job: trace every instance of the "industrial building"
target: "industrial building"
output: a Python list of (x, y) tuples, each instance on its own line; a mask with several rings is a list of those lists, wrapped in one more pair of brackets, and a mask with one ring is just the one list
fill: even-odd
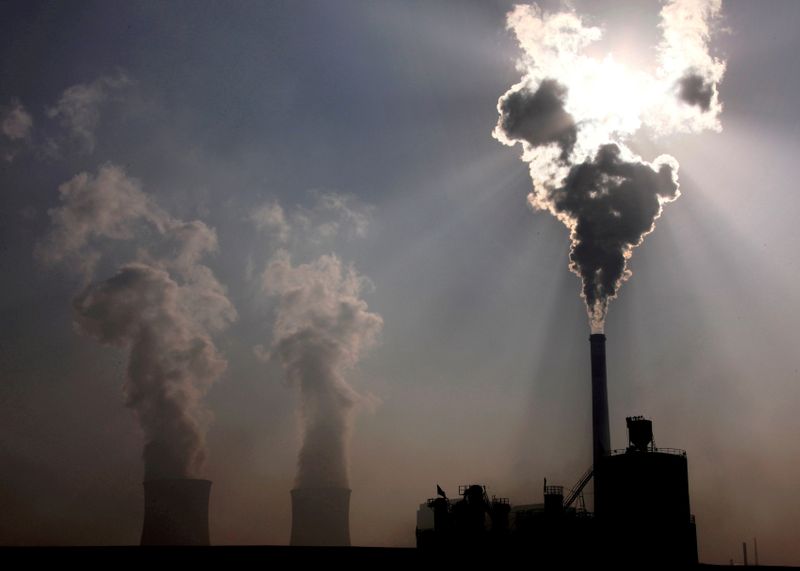
[[(592, 334), (590, 338), (591, 364), (593, 463), (566, 495), (563, 487), (544, 484), (542, 504), (512, 506), (507, 498), (489, 497), (484, 486), (477, 484), (460, 486), (458, 498), (450, 498), (437, 486), (439, 497), (430, 499), (420, 505), (417, 515), (417, 548), (428, 551), (514, 549), (530, 551), (541, 561), (585, 563), (598, 562), (655, 565), (675, 565), (696, 564), (698, 560), (695, 522), (690, 509), (687, 456), (684, 450), (656, 447), (652, 422), (640, 416), (627, 417), (628, 442), (626, 448), (614, 450), (610, 445), (605, 349), (605, 334)], [(583, 500), (583, 490), (591, 480), (594, 486), (594, 510), (588, 511)]]
[[(508, 498), (490, 496), (482, 484), (461, 485), (454, 499), (437, 486), (438, 496), (421, 504), (417, 513), (416, 538), (421, 558), (431, 553), (462, 557), (471, 553), (490, 558), (513, 552), (531, 553), (539, 561), (589, 564), (606, 563), (641, 564), (649, 566), (697, 564), (696, 528), (690, 507), (687, 455), (683, 450), (656, 447), (652, 421), (640, 416), (627, 417), (628, 442), (624, 449), (611, 449), (610, 440), (604, 334), (590, 336), (591, 367), (593, 463), (567, 492), (563, 486), (543, 484), (541, 504), (512, 505)], [(145, 507), (141, 545), (209, 545), (208, 509), (211, 481), (187, 478), (151, 480), (144, 483)], [(291, 546), (345, 547), (350, 545), (349, 520), (350, 489), (335, 487), (292, 489), (292, 515)], [(594, 484), (594, 506), (588, 511), (582, 493), (589, 482)]]

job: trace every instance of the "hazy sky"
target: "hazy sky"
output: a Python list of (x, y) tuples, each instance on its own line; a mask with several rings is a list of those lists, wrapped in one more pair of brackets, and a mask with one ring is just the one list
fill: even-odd
[[(117, 168), (173, 222), (200, 220), (217, 231), (218, 250), (202, 259), (225, 288), (239, 318), (208, 333), (228, 368), (202, 400), (214, 416), (207, 433), (207, 462), (201, 475), (212, 479), (211, 536), (213, 544), (286, 544), (290, 527), (289, 491), (295, 482), (300, 441), (299, 396), (275, 359), (267, 360), (282, 310), (261, 276), (279, 246), (289, 251), (296, 267), (332, 253), (366, 279), (350, 293), (383, 320), (382, 330), (345, 381), (360, 394), (350, 445), (351, 534), (355, 545), (413, 545), (416, 507), (440, 486), (454, 494), (459, 484), (479, 482), (515, 503), (540, 502), (542, 478), (570, 487), (591, 463), (588, 324), (577, 278), (567, 269), (569, 239), (562, 223), (525, 205), (532, 184), (519, 150), (492, 139), (498, 98), (521, 77), (514, 64), (521, 52), (504, 22), (513, 2), (423, 2), (0, 2), (0, 544), (136, 544), (142, 520), (142, 429), (123, 399), (127, 352), (102, 346), (73, 327), (72, 300), (84, 285), (85, 269), (74, 263), (47, 267), (34, 252), (53, 227), (47, 211), (60, 206), (59, 187), (82, 172), (96, 178), (104, 167)], [(625, 416), (642, 413), (653, 419), (657, 445), (686, 449), (702, 561), (724, 563), (740, 553), (741, 541), (757, 537), (762, 564), (800, 564), (795, 525), (800, 515), (796, 483), (800, 478), (800, 375), (798, 362), (800, 202), (795, 186), (800, 135), (799, 2), (724, 1), (713, 52), (726, 59), (720, 132), (635, 139), (631, 146), (648, 160), (667, 152), (680, 162), (681, 195), (630, 259), (633, 274), (610, 307), (606, 324), (612, 445), (625, 446)], [(574, 0), (572, 6), (606, 33), (597, 47), (629, 66), (653, 66), (660, 3)], [(123, 241), (100, 240), (93, 280), (105, 280), (151, 244), (136, 231)], [(279, 204), (286, 228), (275, 220)]]

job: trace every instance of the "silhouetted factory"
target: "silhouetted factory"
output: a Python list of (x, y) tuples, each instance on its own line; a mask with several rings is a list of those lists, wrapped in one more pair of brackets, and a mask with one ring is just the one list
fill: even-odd
[[(513, 506), (507, 498), (489, 497), (484, 486), (477, 484), (460, 486), (457, 498), (450, 498), (437, 486), (438, 497), (423, 502), (417, 513), (416, 537), (420, 556), (430, 553), (461, 557), (466, 553), (477, 553), (483, 558), (523, 550), (539, 560), (561, 563), (635, 563), (651, 566), (697, 564), (696, 530), (690, 507), (686, 453), (681, 450), (655, 447), (652, 422), (640, 416), (627, 418), (628, 440), (627, 448), (615, 450), (610, 445), (604, 334), (590, 335), (592, 403), (593, 464), (567, 493), (563, 487), (544, 483), (542, 503)], [(141, 545), (209, 545), (208, 505), (211, 481), (192, 479), (166, 479), (145, 481), (145, 512)], [(350, 490), (343, 487), (292, 489), (291, 546), (345, 547), (350, 545), (349, 520)], [(587, 510), (583, 496), (584, 487), (592, 480), (594, 489), (594, 511)]]
[[(484, 485), (460, 485), (458, 498), (447, 498), (445, 491), (438, 488), (439, 496), (422, 504), (417, 513), (417, 545), (420, 549), (438, 552), (473, 550), (488, 551), (514, 549), (530, 550), (537, 560), (564, 563), (633, 563), (657, 565), (698, 563), (696, 529), (690, 509), (687, 456), (683, 450), (656, 447), (651, 420), (640, 417), (627, 417), (628, 443), (625, 449), (613, 450), (610, 444), (604, 334), (590, 335), (592, 385), (593, 464), (565, 495), (563, 486), (544, 485), (542, 504), (512, 506), (507, 498), (488, 497)], [(594, 512), (587, 511), (583, 499), (583, 490), (591, 479), (594, 485)]]

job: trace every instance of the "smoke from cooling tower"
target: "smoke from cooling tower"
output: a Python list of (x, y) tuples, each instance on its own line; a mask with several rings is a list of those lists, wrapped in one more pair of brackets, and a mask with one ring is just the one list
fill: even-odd
[(582, 291), (593, 331), (602, 332), (609, 301), (615, 298), (622, 283), (632, 275), (626, 264), (633, 251), (653, 229), (665, 205), (679, 197), (678, 162), (667, 154), (647, 162), (624, 143), (643, 126), (658, 134), (720, 130), (719, 115), (722, 110), (718, 90), (726, 65), (709, 53), (710, 26), (720, 11), (721, 0), (671, 0), (660, 10), (662, 39), (656, 50), (656, 64), (651, 72), (630, 70), (610, 56), (600, 59), (587, 55), (584, 50), (603, 35), (599, 28), (587, 26), (575, 12), (545, 13), (536, 5), (515, 7), (507, 16), (508, 28), (513, 31), (524, 54), (518, 63), (525, 75), (498, 100), (499, 121), (492, 135), (505, 145), (522, 145), (522, 160), (528, 163), (533, 186), (527, 202), (535, 209), (549, 211), (569, 228), (571, 242), (570, 269), (582, 279)]
[(60, 187), (61, 206), (50, 211), (52, 229), (37, 247), (36, 254), (44, 263), (77, 266), (90, 281), (102, 256), (114, 243), (135, 243), (134, 259), (122, 265), (110, 278), (89, 283), (73, 300), (74, 318), (77, 330), (104, 345), (124, 348), (129, 354), (124, 392), (127, 406), (133, 410), (144, 433), (145, 479), (196, 477), (205, 461), (205, 434), (210, 415), (201, 402), (204, 394), (225, 369), (227, 362), (216, 349), (210, 334), (225, 328), (237, 315), (222, 286), (200, 259), (217, 248), (216, 232), (200, 221), (184, 222), (170, 217), (142, 191), (139, 184), (114, 165), (106, 165), (95, 175), (81, 173)]
[(293, 265), (288, 253), (282, 249), (271, 260), (262, 275), (263, 292), (278, 298), (271, 353), (278, 358), (289, 381), (300, 389), (303, 442), (298, 461), (297, 488), (348, 487), (347, 448), (354, 408), (363, 398), (347, 381), (347, 372), (355, 366), (365, 350), (373, 345), (382, 326), (382, 317), (369, 311), (366, 303), (360, 296), (366, 280), (351, 267), (345, 266), (335, 255), (323, 255), (310, 263)]
[(370, 311), (361, 294), (370, 281), (333, 254), (311, 256), (307, 263), (293, 263), (293, 256), (309, 259), (309, 255), (339, 240), (348, 241), (366, 235), (372, 208), (360, 202), (355, 196), (329, 192), (311, 191), (313, 202), (309, 207), (298, 205), (288, 211), (275, 201), (270, 201), (252, 211), (249, 219), (272, 247), (272, 252), (258, 281), (258, 288), (274, 302), (274, 318), (271, 343), (268, 350), (259, 345), (255, 349), (257, 356), (280, 364), (289, 383), (297, 388), (300, 396), (299, 416), (303, 430), (295, 488), (306, 490), (297, 497), (307, 497), (310, 489), (347, 492), (349, 498), (347, 450), (354, 413), (359, 404), (369, 403), (370, 399), (354, 389), (349, 380), (352, 370), (366, 351), (375, 344), (383, 323), (380, 316)]

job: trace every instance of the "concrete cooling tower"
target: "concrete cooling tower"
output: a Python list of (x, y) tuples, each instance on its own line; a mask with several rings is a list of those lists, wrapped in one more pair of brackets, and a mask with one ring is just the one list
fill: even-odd
[(159, 479), (144, 482), (145, 500), (145, 513), (141, 541), (141, 545), (172, 545), (205, 546), (210, 545), (209, 532), (209, 519), (208, 515), (211, 481), (196, 479)]

